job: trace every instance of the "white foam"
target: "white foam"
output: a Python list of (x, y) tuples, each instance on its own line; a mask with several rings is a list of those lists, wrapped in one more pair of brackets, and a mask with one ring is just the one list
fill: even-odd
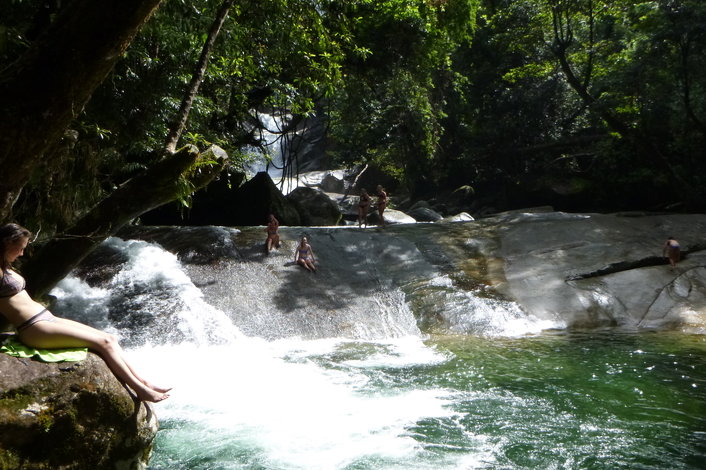
[[(411, 338), (370, 345), (384, 349), (369, 360), (347, 361), (344, 369), (333, 367), (318, 356), (336, 353), (344, 343), (333, 341), (288, 341), (268, 343), (257, 340), (243, 339), (235, 344), (194, 348), (190, 345), (135, 349), (131, 354), (151, 380), (163, 382), (170, 379), (174, 389), (169, 400), (157, 404), (160, 419), (165, 422), (184, 422), (183, 429), (166, 433), (164, 439), (179, 439), (179, 433), (194, 433), (194, 429), (204, 429), (211, 436), (218, 436), (216, 446), (244, 448), (261, 455), (275, 468), (318, 470), (344, 468), (351, 462), (370, 456), (377, 458), (412, 459), (422, 450), (408, 429), (423, 418), (452, 416), (453, 412), (448, 407), (452, 393), (446, 390), (400, 389), (388, 388), (383, 393), (367, 386), (365, 376), (355, 369), (392, 364), (400, 366), (443, 361), (445, 357)], [(386, 359), (384, 348), (392, 352)]]

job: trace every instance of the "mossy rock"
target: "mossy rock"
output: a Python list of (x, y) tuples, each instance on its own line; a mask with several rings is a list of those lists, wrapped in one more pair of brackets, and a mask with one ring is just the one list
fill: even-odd
[(85, 361), (73, 363), (45, 363), (27, 359), (20, 359), (0, 354), (0, 470), (92, 470), (99, 469), (134, 470), (146, 468), (158, 426), (156, 417), (150, 407), (133, 399), (98, 356), (90, 353)]

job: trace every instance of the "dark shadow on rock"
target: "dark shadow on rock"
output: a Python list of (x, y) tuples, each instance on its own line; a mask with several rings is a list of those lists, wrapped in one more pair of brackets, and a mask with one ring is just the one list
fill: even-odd
[[(620, 272), (647, 267), (665, 265), (670, 263), (666, 257), (656, 256), (650, 256), (641, 259), (629, 261), (623, 261), (612, 263), (597, 270), (585, 273), (577, 274), (567, 277), (565, 281), (573, 281), (599, 277)], [(681, 260), (687, 259), (690, 254), (706, 250), (706, 245), (694, 245), (685, 250), (681, 251)]]

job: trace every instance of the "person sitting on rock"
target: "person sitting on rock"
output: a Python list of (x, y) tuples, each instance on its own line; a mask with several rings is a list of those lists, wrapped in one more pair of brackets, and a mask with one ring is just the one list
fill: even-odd
[(169, 389), (155, 386), (139, 376), (125, 358), (115, 336), (101, 331), (84, 324), (55, 316), (42, 305), (32, 299), (25, 289), (25, 279), (11, 268), (11, 264), (22, 255), (31, 237), (31, 233), (26, 229), (16, 224), (11, 223), (0, 226), (0, 314), (16, 327), (19, 340), (28, 347), (40, 349), (79, 348), (85, 347), (99, 355), (118, 379), (132, 389), (141, 401), (158, 402), (167, 398)]
[(269, 214), (268, 223), (266, 230), (267, 234), (266, 245), (266, 250), (269, 255), (273, 248), (280, 248), (280, 237), (278, 233), (279, 226), (279, 222), (273, 214)]
[(669, 237), (665, 243), (663, 247), (663, 256), (668, 258), (672, 270), (674, 270), (676, 263), (680, 261), (680, 247), (679, 242), (672, 237)]
[(310, 244), (309, 244), (306, 236), (303, 236), (295, 252), (295, 261), (310, 272), (316, 272), (315, 260), (313, 251)]

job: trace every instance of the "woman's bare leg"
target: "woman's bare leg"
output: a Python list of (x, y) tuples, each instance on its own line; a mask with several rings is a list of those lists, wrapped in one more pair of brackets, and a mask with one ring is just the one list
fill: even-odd
[(311, 272), (313, 272), (310, 261), (304, 259), (300, 259), (299, 261), (298, 259), (298, 264), (299, 264), (307, 270)]
[(117, 378), (127, 384), (137, 395), (141, 400), (156, 402), (167, 398), (166, 389), (154, 387), (140, 377), (123, 357), (123, 352), (114, 336), (78, 322), (61, 318), (57, 318), (55, 322), (41, 321), (29, 327), (20, 334), (21, 341), (31, 347), (51, 349), (56, 348), (86, 347), (100, 355)]
[[(158, 392), (165, 393), (172, 389), (170, 388), (158, 387), (149, 382), (138, 374), (138, 373), (134, 368), (125, 358), (124, 352), (118, 341), (113, 341), (114, 336), (85, 324), (71, 320), (57, 317), (56, 319), (58, 323), (62, 323), (70, 326), (78, 330), (85, 332), (85, 334), (92, 335), (96, 334), (100, 335), (107, 336), (113, 345), (115, 352), (119, 358), (131, 372), (134, 377), (148, 387)], [(58, 346), (62, 348), (67, 346)], [(89, 346), (80, 346), (84, 348)]]

